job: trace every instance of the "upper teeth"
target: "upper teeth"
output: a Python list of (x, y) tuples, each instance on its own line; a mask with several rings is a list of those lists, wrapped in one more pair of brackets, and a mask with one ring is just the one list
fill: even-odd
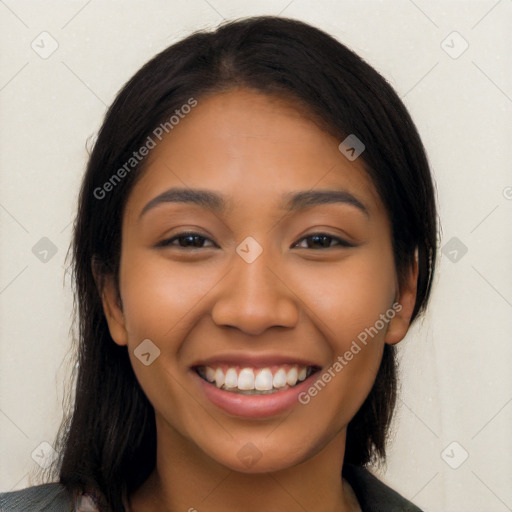
[(266, 391), (285, 388), (289, 386), (293, 386), (298, 382), (305, 380), (308, 375), (308, 367), (304, 366), (294, 365), (290, 367), (287, 365), (280, 367), (275, 367), (274, 375), (269, 367), (261, 368), (242, 367), (237, 374), (237, 368), (233, 367), (226, 368), (205, 366), (199, 368), (199, 373), (210, 382), (214, 383), (219, 388), (234, 390), (247, 391), (253, 390)]

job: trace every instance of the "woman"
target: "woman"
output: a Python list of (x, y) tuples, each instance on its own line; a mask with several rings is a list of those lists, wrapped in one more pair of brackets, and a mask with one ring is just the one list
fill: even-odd
[(381, 511), (420, 510), (373, 476), (364, 466), (385, 457), (385, 442), (396, 399), (395, 344), (404, 338), (410, 325), (427, 306), (436, 258), (436, 211), (432, 180), (424, 148), (408, 112), (388, 83), (363, 60), (324, 32), (296, 20), (261, 16), (228, 23), (214, 31), (193, 34), (154, 57), (124, 86), (107, 114), (93, 150), (82, 185), (72, 247), (80, 332), (75, 408), (59, 434), (58, 482), (0, 495), (1, 510), (225, 511), (238, 510)]

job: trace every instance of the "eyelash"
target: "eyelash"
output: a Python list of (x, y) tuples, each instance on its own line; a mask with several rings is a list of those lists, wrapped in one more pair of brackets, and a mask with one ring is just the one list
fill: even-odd
[[(199, 234), (195, 232), (183, 232), (171, 238), (162, 241), (157, 244), (158, 247), (173, 247), (178, 248), (178, 246), (171, 244), (176, 240), (193, 237), (195, 238), (199, 238), (213, 242), (212, 240)], [(317, 232), (308, 235), (298, 240), (300, 241), (305, 240), (315, 237), (325, 237), (337, 241), (339, 247), (350, 248), (355, 246), (355, 245), (341, 238), (330, 235), (326, 233)], [(183, 247), (179, 246), (180, 250), (187, 250), (189, 247)], [(331, 249), (336, 246), (329, 246), (324, 249)], [(319, 250), (317, 249), (311, 249), (314, 250)], [(200, 249), (203, 247), (199, 247)]]

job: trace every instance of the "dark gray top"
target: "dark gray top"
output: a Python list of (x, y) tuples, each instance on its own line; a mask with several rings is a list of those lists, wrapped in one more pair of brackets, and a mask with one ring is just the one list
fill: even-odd
[[(422, 512), (420, 509), (405, 499), (374, 476), (366, 469), (346, 464), (343, 470), (343, 476), (353, 488), (363, 512)], [(0, 493), (0, 512), (74, 512), (74, 504), (65, 487), (57, 482), (30, 487), (22, 490)]]
[(48, 483), (50, 484), (39, 485), (16, 491), (4, 493), (0, 493), (0, 512), (70, 512), (74, 511), (74, 505), (70, 496), (64, 486), (58, 483)]

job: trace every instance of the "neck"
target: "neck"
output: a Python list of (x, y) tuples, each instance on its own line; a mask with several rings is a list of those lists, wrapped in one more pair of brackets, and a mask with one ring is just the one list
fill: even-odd
[(351, 512), (359, 510), (356, 499), (349, 485), (341, 476), (345, 443), (345, 430), (326, 442), (325, 446), (302, 462), (287, 468), (262, 472), (239, 472), (222, 465), (207, 455), (188, 439), (183, 437), (157, 416), (157, 460), (155, 469), (141, 487), (130, 495), (127, 510), (131, 512), (143, 512), (154, 510), (165, 512), (187, 511), (192, 512), (233, 512), (241, 510), (260, 511), (285, 510), (289, 512), (301, 512), (308, 510), (319, 512)]

